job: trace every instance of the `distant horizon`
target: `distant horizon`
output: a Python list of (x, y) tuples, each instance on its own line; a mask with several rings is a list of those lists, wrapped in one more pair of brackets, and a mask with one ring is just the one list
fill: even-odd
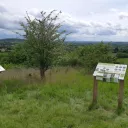
[[(97, 41), (89, 40), (67, 40), (64, 42), (109, 42), (107, 43), (112, 42), (128, 42), (128, 41), (106, 41), (100, 40), (102, 41), (98, 40), (100, 41), (96, 40)], [(7, 40), (5, 39), (10, 40), (8, 39), (12, 40), (11, 39), (13, 40), (14, 39), (25, 40), (22, 38), (15, 38), (11, 37), (13, 38), (0, 38), (0, 40)]]

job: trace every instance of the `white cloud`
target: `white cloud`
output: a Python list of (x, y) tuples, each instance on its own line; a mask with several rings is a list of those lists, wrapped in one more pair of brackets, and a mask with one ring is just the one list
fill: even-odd
[(41, 16), (40, 12), (43, 11), (36, 8), (31, 8), (33, 9), (28, 10), (28, 13), (33, 16), (36, 17), (40, 17)]
[[(115, 24), (113, 25), (110, 21), (108, 22), (103, 23), (103, 22), (92, 21), (86, 20), (88, 21), (82, 20), (78, 20), (74, 18), (70, 15), (67, 13), (62, 13), (62, 15), (60, 15), (60, 21), (65, 21), (63, 22), (62, 22), (62, 26), (60, 30), (65, 30), (72, 33), (70, 36), (70, 37), (74, 37), (72, 40), (76, 39), (74, 35), (78, 34), (77, 35), (76, 37), (83, 37), (83, 40), (85, 37), (102, 36), (108, 36), (119, 35), (119, 34), (121, 35), (126, 32), (125, 31), (120, 24)], [(3, 16), (0, 12), (0, 16), (1, 20), (0, 23), (0, 27), (1, 29), (10, 30), (10, 32), (17, 30), (20, 28), (19, 22), (22, 21), (24, 21), (24, 19), (23, 15), (19, 15), (15, 14), (11, 15), (10, 13), (6, 12), (5, 12)], [(34, 17), (39, 17), (40, 13), (41, 12), (37, 9), (32, 9), (28, 11), (28, 12), (31, 18), (34, 19)], [(7, 35), (9, 35), (8, 34), (4, 34)], [(5, 31), (3, 32), (5, 33)], [(121, 32), (122, 31), (124, 32)]]
[(23, 17), (18, 15), (12, 15), (8, 13), (4, 13), (4, 15), (0, 13), (0, 20), (1, 18), (0, 23), (0, 28), (5, 29), (13, 30), (14, 29), (18, 29), (21, 27), (19, 25), (20, 21), (24, 20), (23, 19)]
[[(102, 11), (102, 5), (103, 3), (100, 1), (102, 0), (98, 0), (98, 2), (95, 2), (94, 0), (90, 0), (89, 3), (86, 4), (95, 3), (95, 6), (101, 5), (101, 8), (99, 12), (92, 10), (90, 11), (87, 6), (87, 12), (86, 9), (81, 11), (82, 12), (78, 14), (76, 10), (74, 8), (75, 12), (75, 13), (71, 11), (71, 13), (66, 11), (64, 12), (60, 15), (60, 20), (58, 21), (62, 22), (63, 25), (61, 29), (60, 30), (64, 29), (68, 31), (73, 33), (69, 36), (70, 40), (86, 40), (86, 38), (92, 40), (95, 38), (100, 40), (105, 39), (112, 39), (116, 40), (117, 36), (120, 37), (126, 37), (128, 34), (128, 26), (127, 22), (124, 22), (124, 20), (119, 20), (119, 18), (122, 19), (128, 18), (128, 12), (126, 12), (118, 9), (114, 6), (112, 4), (110, 8), (109, 6), (106, 8)], [(19, 23), (20, 21), (24, 21), (25, 23), (25, 17), (24, 19), (25, 13), (25, 11), (27, 11), (31, 18), (33, 19), (36, 17), (40, 18), (41, 14), (39, 13), (43, 10), (40, 8), (31, 8), (27, 10), (22, 11), (21, 13), (14, 11), (15, 12), (8, 11), (11, 10), (10, 8), (3, 5), (0, 5), (0, 29), (2, 29), (2, 32), (0, 30), (0, 38), (11, 37), (9, 36), (13, 36), (16, 34), (12, 34), (12, 31), (17, 31), (20, 27)], [(48, 12), (50, 12), (51, 8), (46, 10)], [(80, 15), (83, 15), (83, 18), (80, 18)], [(95, 9), (94, 5), (92, 5), (92, 9), (94, 7)], [(77, 2), (75, 3), (74, 4), (75, 7)], [(119, 13), (119, 11), (123, 11), (122, 12)], [(97, 3), (100, 2), (101, 2), (100, 4)], [(4, 34), (2, 34), (3, 31)], [(69, 6), (72, 8), (70, 5)], [(106, 9), (106, 13), (105, 10), (105, 9)]]
[(110, 8), (112, 9), (109, 9), (109, 11), (114, 12), (118, 12), (118, 9), (114, 8)]
[(121, 19), (128, 18), (128, 12), (120, 12), (119, 15), (120, 20)]
[(7, 10), (3, 4), (0, 4), (0, 13), (7, 12)]

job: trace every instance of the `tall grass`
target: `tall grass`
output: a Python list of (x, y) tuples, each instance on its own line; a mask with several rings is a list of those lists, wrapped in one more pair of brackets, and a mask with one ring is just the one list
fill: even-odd
[(69, 67), (65, 68), (61, 67), (59, 68), (55, 68), (46, 72), (46, 76), (45, 83), (40, 81), (39, 71), (35, 69), (15, 69), (9, 70), (1, 74), (0, 75), (1, 82), (0, 97), (0, 127), (3, 128), (124, 128), (128, 127), (128, 120), (127, 122), (128, 114), (128, 88), (127, 86), (128, 82), (127, 78), (128, 74), (126, 75), (125, 84), (124, 100), (123, 105), (124, 111), (119, 116), (116, 112), (117, 106), (118, 93), (119, 85), (112, 83), (107, 83), (99, 82), (98, 99), (98, 103), (96, 108), (89, 111), (88, 108), (92, 100), (92, 95), (93, 79), (92, 75), (83, 74), (83, 71), (79, 71), (75, 69)]

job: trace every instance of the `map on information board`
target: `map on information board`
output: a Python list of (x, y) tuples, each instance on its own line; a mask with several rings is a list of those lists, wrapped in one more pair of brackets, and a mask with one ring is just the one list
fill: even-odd
[(5, 70), (0, 64), (0, 72), (6, 71)]
[(96, 76), (96, 80), (99, 80), (109, 82), (114, 82), (118, 83), (120, 79), (121, 80), (124, 80), (125, 75), (127, 67), (127, 65), (121, 64), (117, 64), (103, 63), (98, 63), (98, 64), (93, 74), (93, 76)]

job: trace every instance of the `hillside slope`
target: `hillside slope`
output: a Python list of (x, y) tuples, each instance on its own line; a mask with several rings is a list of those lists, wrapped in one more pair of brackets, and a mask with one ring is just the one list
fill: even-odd
[[(31, 72), (26, 70), (24, 71), (16, 69), (14, 70), (10, 70), (0, 75), (1, 79), (0, 100), (0, 127), (3, 128), (124, 128), (128, 127), (128, 88), (127, 84), (128, 84), (127, 78), (125, 84), (124, 105), (123, 103), (124, 110), (119, 116), (116, 111), (117, 106), (118, 88), (118, 84), (111, 83), (107, 83), (99, 82), (99, 91), (98, 104), (95, 109), (89, 110), (88, 108), (91, 103), (92, 99), (92, 95), (93, 79), (92, 75), (84, 75), (83, 73), (71, 68), (58, 68), (60, 69), (55, 69), (51, 71), (47, 72), (46, 80), (45, 84), (39, 82), (37, 83), (30, 83), (27, 81), (31, 81), (31, 78), (26, 78), (27, 74), (26, 72)], [(34, 74), (33, 78), (38, 81), (37, 71), (32, 70), (31, 73)]]

